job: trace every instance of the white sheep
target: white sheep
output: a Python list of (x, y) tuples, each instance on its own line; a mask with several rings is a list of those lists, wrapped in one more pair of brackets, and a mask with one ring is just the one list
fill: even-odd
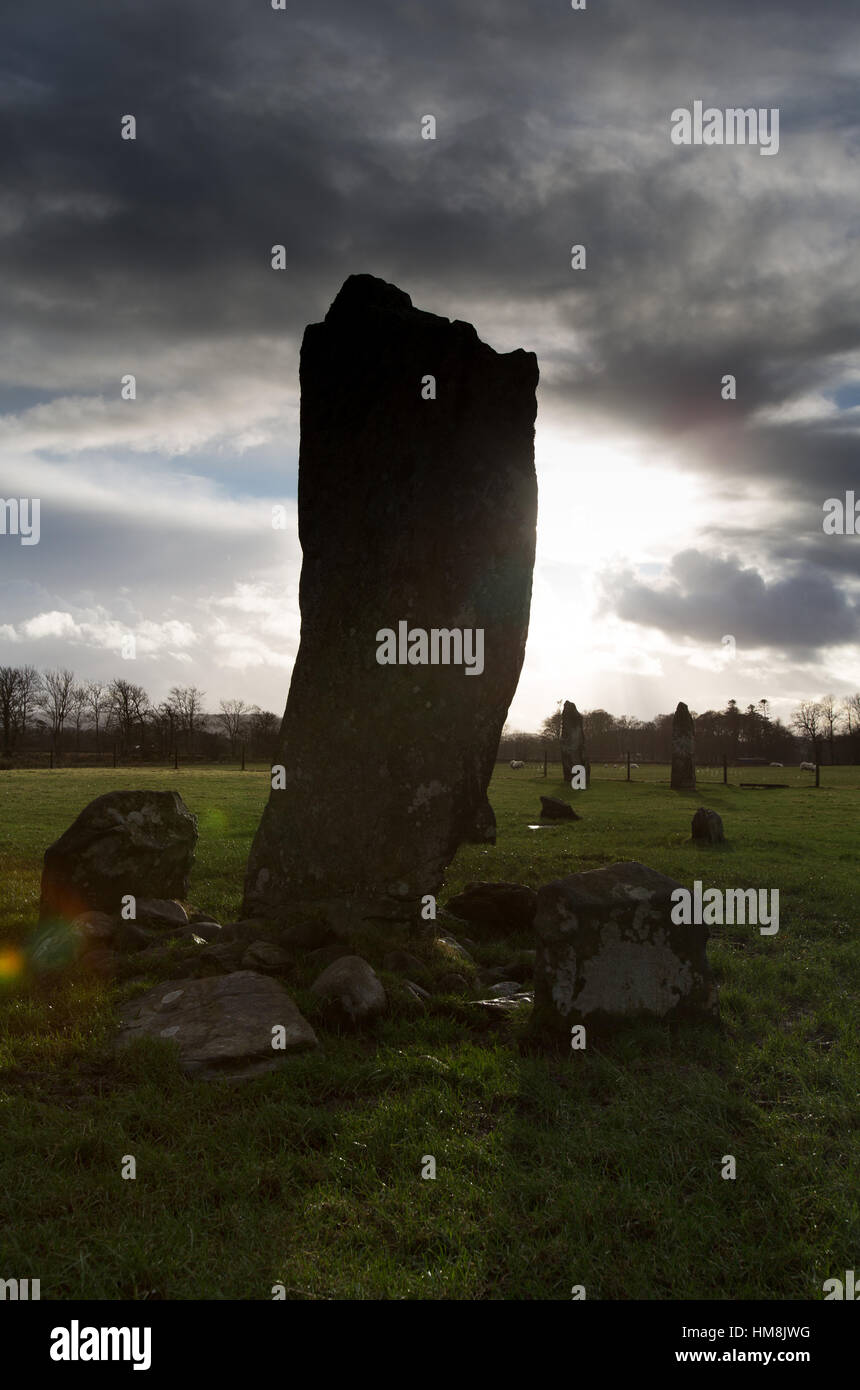
[(639, 765), (635, 763), (631, 763), (630, 766), (630, 770), (639, 770)]
[(771, 767), (778, 768), (783, 768), (784, 764), (781, 762), (772, 762), (768, 765)]
[(800, 770), (815, 772), (816, 768), (816, 764), (812, 762), (805, 761), (800, 763)]
[(524, 762), (519, 760), (511, 760), (510, 765), (511, 768), (516, 770), (524, 768)]

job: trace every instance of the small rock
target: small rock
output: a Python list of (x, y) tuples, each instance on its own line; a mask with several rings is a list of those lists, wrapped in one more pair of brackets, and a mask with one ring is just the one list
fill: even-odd
[(337, 960), (325, 969), (311, 987), (312, 992), (322, 1000), (324, 1013), (334, 1021), (355, 1024), (367, 1021), (383, 1012), (387, 1004), (385, 991), (374, 970), (364, 959), (358, 956), (345, 956)]
[(492, 1018), (502, 1018), (518, 1009), (525, 1004), (532, 1005), (534, 1000), (533, 992), (522, 992), (516, 995), (500, 998), (489, 998), (473, 1001), (473, 1006), (480, 1009), (488, 1016)]
[(139, 923), (149, 926), (166, 928), (188, 925), (189, 921), (187, 914), (181, 904), (175, 900), (161, 899), (145, 899), (136, 901), (135, 910), (135, 920)]
[(193, 925), (201, 924), (202, 925), (217, 925), (220, 929), (221, 923), (210, 914), (203, 912), (196, 911), (188, 914), (188, 921)]
[(448, 908), (459, 917), (466, 920), (471, 927), (481, 927), (490, 931), (528, 931), (532, 928), (537, 902), (537, 894), (525, 885), (500, 882), (478, 882), (466, 884), (464, 891), (449, 901)]
[(204, 944), (220, 941), (222, 936), (222, 929), (220, 925), (212, 921), (204, 920), (179, 929), (172, 935), (181, 940), (195, 941)]
[(113, 942), (116, 949), (125, 953), (130, 953), (143, 950), (152, 945), (163, 941), (163, 933), (141, 926), (135, 921), (128, 921), (120, 919), (116, 926)]
[(448, 973), (440, 977), (437, 988), (439, 993), (460, 995), (467, 993), (469, 989), (469, 985), (467, 981), (463, 976), (456, 973)]
[(202, 947), (197, 954), (197, 959), (207, 965), (211, 964), (223, 972), (230, 972), (239, 970), (240, 966), (239, 962), (243, 954), (243, 944), (236, 942), (219, 942)]
[(506, 980), (492, 985), (486, 992), (486, 997), (494, 999), (514, 997), (522, 993), (521, 984), (517, 981)]
[(724, 842), (724, 831), (722, 819), (714, 810), (704, 807), (699, 807), (692, 818), (692, 837), (693, 841), (715, 844)]
[(570, 804), (557, 798), (545, 796), (541, 796), (542, 809), (541, 814), (542, 818), (558, 820), (564, 819), (581, 820), (580, 816), (575, 812)]
[(402, 950), (394, 950), (387, 953), (383, 959), (382, 965), (384, 969), (396, 974), (402, 975), (407, 974), (413, 975), (420, 979), (426, 976), (426, 969), (423, 963), (415, 956)]
[(404, 989), (418, 1001), (423, 1003), (431, 998), (429, 992), (414, 982), (409, 980), (403, 980)]
[(116, 927), (115, 920), (110, 915), (97, 911), (89, 911), (78, 916), (71, 922), (71, 932), (77, 939), (79, 952), (84, 953), (105, 945), (113, 940)]
[(241, 968), (245, 970), (255, 970), (265, 973), (277, 973), (290, 969), (293, 965), (293, 957), (281, 947), (265, 941), (258, 941), (251, 944), (244, 952), (241, 963)]
[(449, 960), (472, 960), (471, 956), (453, 936), (446, 932), (433, 937), (433, 945), (435, 945), (436, 951), (440, 951)]
[[(117, 1048), (122, 1048), (137, 1037), (169, 1038), (178, 1046), (181, 1065), (184, 1071), (208, 1078), (244, 1079), (282, 1066), (286, 1053), (319, 1046), (313, 1027), (303, 1017), (282, 985), (266, 976), (243, 970), (232, 975), (195, 980), (173, 980), (162, 983), (123, 1006)], [(284, 1048), (272, 1046), (276, 1040), (284, 1042)], [(282, 1027), (283, 1035), (274, 1031)]]

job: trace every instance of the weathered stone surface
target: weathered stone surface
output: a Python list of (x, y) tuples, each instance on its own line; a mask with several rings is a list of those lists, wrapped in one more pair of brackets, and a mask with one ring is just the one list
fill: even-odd
[(334, 938), (330, 927), (323, 922), (311, 920), (294, 924), (282, 931), (280, 938), (284, 945), (309, 950), (317, 949), (329, 943)]
[(139, 899), (135, 905), (135, 920), (147, 926), (169, 929), (189, 925), (189, 918), (181, 903), (168, 899)]
[(519, 995), (523, 992), (521, 982), (507, 980), (491, 985), (486, 991), (486, 997), (495, 999), (502, 998), (511, 998)]
[[(301, 1014), (282, 985), (268, 977), (249, 971), (242, 971), (228, 976), (164, 982), (123, 1006), (117, 1048), (121, 1048), (137, 1037), (171, 1038), (177, 1045), (183, 1070), (208, 1078), (221, 1077), (237, 1079), (269, 1071), (281, 1065), (287, 1053), (319, 1046), (314, 1030)], [(285, 1049), (273, 1049), (273, 1030), (278, 1025), (285, 1029)]]
[(694, 748), (694, 721), (686, 704), (680, 701), (673, 717), (672, 738), (671, 788), (681, 790), (694, 789), (696, 784)]
[(437, 984), (437, 992), (443, 994), (452, 994), (457, 995), (466, 993), (469, 988), (468, 982), (463, 976), (453, 972), (449, 972), (440, 977)]
[(497, 827), (495, 815), (486, 793), (481, 803), (476, 809), (470, 822), (465, 825), (462, 838), (466, 843), (488, 844), (495, 845), (497, 836)]
[(536, 1031), (564, 1037), (575, 1023), (604, 1028), (638, 1016), (661, 1019), (714, 1018), (717, 1012), (716, 992), (706, 955), (707, 927), (673, 924), (671, 893), (683, 885), (637, 862), (622, 862), (600, 869), (575, 874), (540, 888), (535, 925), (538, 940), (533, 1025)]
[(197, 821), (176, 791), (111, 791), (88, 804), (73, 823), (45, 853), (41, 887), (40, 922), (55, 918), (69, 921), (90, 909), (116, 914), (123, 896), (130, 893), (140, 900), (165, 896), (186, 898), (197, 838)]
[(542, 804), (541, 815), (544, 819), (560, 820), (564, 819), (575, 820), (582, 819), (573, 809), (571, 805), (561, 799), (542, 795), (540, 799)]
[[(528, 626), (536, 524), (536, 484), (533, 451), (537, 363), (533, 354), (518, 350), (501, 356), (479, 340), (473, 327), (416, 310), (402, 290), (363, 274), (348, 278), (322, 323), (307, 327), (302, 347), (299, 533), (304, 555), (300, 591), (303, 630), (274, 761), (285, 768), (285, 789), (272, 791), (249, 857), (243, 911), (276, 919), (286, 902), (320, 905), (339, 932), (362, 920), (416, 918), (423, 895), (435, 894), (456, 848), (486, 816), (485, 799), (504, 720), (519, 677)], [(483, 633), (483, 671), (462, 664), (381, 664), (377, 659), (383, 629), (399, 633), (403, 631)], [(422, 399), (422, 380), (435, 376), (437, 400)]]
[(365, 960), (357, 956), (345, 956), (328, 966), (310, 988), (323, 1002), (325, 1016), (335, 1022), (356, 1025), (370, 1020), (384, 1011), (387, 1005), (386, 993), (374, 970)]
[(241, 968), (245, 970), (253, 970), (265, 973), (277, 973), (290, 969), (293, 964), (293, 957), (281, 947), (265, 941), (257, 941), (247, 947), (241, 959)]
[(238, 971), (245, 952), (245, 944), (238, 941), (218, 941), (199, 949), (197, 956), (200, 961), (206, 965), (223, 972), (233, 972)]
[(116, 925), (114, 918), (107, 914), (97, 911), (89, 911), (78, 916), (71, 922), (71, 933), (77, 938), (78, 950), (82, 953), (95, 949), (107, 947), (114, 940)]
[(699, 807), (692, 818), (691, 834), (694, 841), (715, 844), (724, 842), (724, 829), (722, 820), (718, 813), (711, 809), (704, 807)]
[(467, 884), (463, 891), (450, 900), (447, 906), (450, 911), (473, 926), (478, 926), (492, 932), (497, 932), (529, 930), (533, 924), (537, 903), (537, 894), (525, 885), (502, 882), (479, 882)]
[(486, 1017), (498, 1022), (525, 1005), (533, 1005), (534, 997), (532, 992), (525, 991), (516, 995), (499, 998), (488, 998), (472, 1001), (472, 1006), (480, 1010)]
[(447, 932), (438, 932), (433, 941), (434, 946), (441, 956), (452, 964), (466, 961), (471, 963), (473, 958), (454, 936)]
[(587, 759), (585, 737), (582, 717), (574, 703), (565, 700), (563, 707), (560, 740), (563, 776), (565, 782), (569, 785), (571, 781), (573, 768), (577, 766), (584, 766), (586, 771), (586, 784), (590, 784), (590, 763)]

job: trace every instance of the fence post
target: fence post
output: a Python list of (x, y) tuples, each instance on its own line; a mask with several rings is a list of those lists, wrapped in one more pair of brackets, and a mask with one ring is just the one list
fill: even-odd
[(242, 745), (241, 770), (244, 771), (245, 769), (245, 744), (243, 743)]
[(816, 761), (815, 770), (815, 787), (818, 788), (820, 787), (820, 765), (818, 761)]
[(117, 747), (115, 742), (113, 748), (113, 767), (116, 768), (117, 766)]
[(626, 755), (626, 762), (627, 766), (626, 779), (629, 783), (630, 779), (630, 752), (628, 751)]
[(723, 756), (723, 783), (727, 785), (727, 771), (728, 763), (727, 756), (725, 753)]
[(178, 747), (175, 747), (174, 752), (174, 769), (178, 770), (179, 766), (178, 759)]
[(547, 776), (547, 748), (544, 744), (544, 756), (543, 775), (545, 779)]

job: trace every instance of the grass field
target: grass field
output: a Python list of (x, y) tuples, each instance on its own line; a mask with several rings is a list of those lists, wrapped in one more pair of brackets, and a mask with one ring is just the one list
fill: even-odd
[[(631, 783), (596, 779), (588, 793), (565, 792), (559, 771), (500, 767), (489, 792), (500, 824), (497, 846), (462, 848), (439, 901), (471, 879), (513, 880), (531, 885), (621, 859), (637, 859), (690, 885), (779, 888), (780, 932), (771, 938), (743, 926), (716, 928), (708, 948), (720, 988), (722, 1029), (635, 1026), (584, 1053), (544, 1056), (526, 1042), (522, 1017), (491, 1025), (462, 999), (439, 995), (422, 1008), (386, 974), (392, 1009), (371, 1035), (342, 1037), (319, 1026), (308, 989), (315, 971), (299, 958), (286, 986), (320, 1033), (323, 1051), (291, 1058), (281, 1072), (236, 1086), (184, 1079), (168, 1043), (137, 1044), (115, 1063), (108, 1054), (117, 1002), (145, 987), (66, 975), (11, 980), (0, 998), (0, 1278), (40, 1278), (42, 1298), (268, 1299), (279, 1282), (293, 1299), (568, 1299), (572, 1285), (585, 1284), (588, 1299), (821, 1299), (823, 1280), (856, 1268), (860, 1252), (856, 1129), (860, 1088), (858, 1057), (857, 831), (860, 797), (853, 769), (824, 769), (822, 787), (756, 792), (710, 782), (700, 793), (676, 793), (644, 771)], [(267, 794), (266, 770), (0, 772), (0, 942), (23, 942), (36, 917), (42, 852), (93, 796), (124, 786), (175, 787), (201, 821), (191, 899), (226, 922), (236, 916), (247, 849)], [(689, 842), (690, 817), (702, 800), (723, 815), (728, 843), (707, 851)], [(541, 792), (573, 798), (584, 820), (536, 829)], [(502, 963), (533, 941), (518, 936), (479, 950), (480, 964)], [(444, 969), (428, 940), (409, 944), (434, 976)], [(437, 1179), (420, 1178), (423, 1155), (436, 1157)], [(720, 1177), (725, 1154), (737, 1159), (736, 1181)], [(138, 1161), (135, 1181), (119, 1176), (127, 1153)], [(368, 951), (377, 966), (391, 942)]]

